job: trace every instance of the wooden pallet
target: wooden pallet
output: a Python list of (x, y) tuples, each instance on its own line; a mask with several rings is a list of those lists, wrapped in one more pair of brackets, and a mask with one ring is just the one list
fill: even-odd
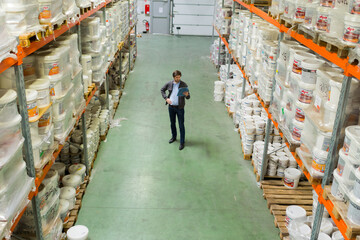
[(83, 184), (81, 185), (79, 194), (76, 196), (76, 200), (75, 207), (70, 211), (70, 215), (68, 220), (67, 223), (64, 224), (63, 229), (64, 232), (67, 232), (68, 229), (75, 225), (76, 221), (77, 221), (78, 215), (82, 205), (82, 199), (84, 195), (89, 181), (89, 177), (85, 177), (85, 180)]
[(268, 16), (279, 22), (280, 22), (280, 17), (281, 17), (283, 13), (281, 13), (275, 14), (271, 12), (271, 10), (268, 11)]
[[(259, 182), (260, 180), (260, 176), (255, 166), (255, 164), (253, 160), (254, 159), (251, 159), (251, 163), (254, 169), (253, 171), (256, 177), (256, 181)], [(264, 180), (282, 180), (283, 178), (284, 177), (274, 176), (264, 176)]]
[(264, 192), (263, 195), (267, 201), (267, 205), (271, 212), (274, 216), (274, 223), (276, 227), (280, 229), (280, 239), (283, 239), (289, 235), (285, 220), (286, 216), (286, 208), (291, 205), (297, 205), (304, 208), (308, 215), (312, 215), (312, 206), (313, 202), (312, 195), (312, 187), (307, 181), (303, 181), (299, 182), (298, 188), (294, 189), (289, 189), (284, 186), (282, 180), (267, 180), (260, 182)]
[[(257, 6), (271, 6), (272, 0), (254, 0), (254, 5)], [(247, 4), (251, 4), (251, 0), (245, 0), (244, 2)]]
[(240, 130), (238, 130), (240, 136), (241, 142), (241, 147), (243, 148), (241, 148), (244, 158), (244, 160), (251, 160), (252, 158), (252, 154), (245, 154), (242, 140), (242, 136)]
[(317, 44), (320, 46), (326, 47), (326, 50), (330, 52), (336, 53), (339, 58), (347, 58), (349, 54), (350, 50), (352, 50), (354, 47), (343, 42), (338, 39), (333, 37), (329, 37), (327, 34), (323, 33), (322, 32), (319, 36)]
[(85, 100), (87, 101), (88, 99), (95, 87), (95, 83), (91, 84), (88, 88), (88, 92), (86, 93), (84, 93)]
[(118, 44), (118, 48), (120, 51), (123, 47), (125, 43), (124, 41), (123, 41)]
[(31, 43), (39, 41), (43, 39), (46, 35), (47, 31), (46, 32), (47, 26), (43, 26), (43, 29), (37, 32), (31, 32), (19, 35), (19, 43), (21, 47), (25, 48), (30, 47)]
[(101, 135), (100, 137), (101, 141), (104, 141), (106, 138), (110, 127), (108, 125), (107, 131), (106, 129), (105, 135)]
[(311, 184), (316, 185), (317, 185), (321, 184), (322, 180), (322, 178), (318, 178), (314, 177), (310, 173), (308, 168), (312, 165), (312, 158), (309, 158), (302, 156), (300, 148), (297, 148), (295, 152), (295, 157), (301, 159), (302, 163), (303, 163), (301, 167), (300, 167), (303, 173), (311, 175), (310, 176), (310, 178), (308, 180)]
[(352, 223), (347, 217), (348, 204), (344, 202), (337, 200), (331, 193), (331, 186), (325, 186), (323, 194), (324, 199), (326, 200), (330, 199), (334, 206), (332, 213), (334, 214), (334, 217), (338, 220), (342, 219), (345, 223), (347, 227), (346, 235), (349, 239), (353, 239), (354, 238), (358, 235), (360, 235), (360, 226)]
[(80, 14), (82, 15), (90, 11), (91, 11), (91, 6), (83, 8), (80, 8)]
[(302, 24), (300, 24), (296, 32), (302, 35), (307, 39), (309, 39), (316, 43), (318, 42), (319, 34), (321, 34), (317, 31), (313, 29), (309, 28)]
[(292, 28), (292, 30), (296, 31), (298, 27), (299, 23), (300, 22), (297, 22), (291, 19), (284, 16), (281, 16), (280, 19), (280, 24), (284, 25), (287, 28)]

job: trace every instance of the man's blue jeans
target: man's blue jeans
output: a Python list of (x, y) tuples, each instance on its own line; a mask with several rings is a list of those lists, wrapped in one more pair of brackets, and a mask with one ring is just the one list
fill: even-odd
[(179, 124), (180, 134), (180, 144), (184, 144), (185, 142), (185, 133), (184, 118), (185, 112), (184, 114), (184, 109), (180, 109), (169, 106), (169, 113), (171, 125), (172, 138), (176, 139), (177, 135), (176, 122), (176, 116), (177, 116)]

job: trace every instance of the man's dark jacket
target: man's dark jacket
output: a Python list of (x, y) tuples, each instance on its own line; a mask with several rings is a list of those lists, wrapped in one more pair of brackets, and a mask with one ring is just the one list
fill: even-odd
[[(161, 88), (161, 93), (163, 98), (166, 100), (168, 98), (170, 98), (172, 92), (173, 86), (174, 81), (171, 81), (167, 83)], [(185, 96), (180, 97), (179, 95), (178, 103), (179, 103), (178, 107), (179, 109), (183, 109), (185, 105), (185, 98), (188, 99), (190, 99), (190, 92), (189, 94), (186, 98)], [(188, 86), (185, 82), (181, 81), (180, 80), (179, 89), (182, 88), (188, 87)], [(167, 89), (169, 92), (168, 97), (166, 94)], [(167, 102), (166, 103), (167, 105)]]

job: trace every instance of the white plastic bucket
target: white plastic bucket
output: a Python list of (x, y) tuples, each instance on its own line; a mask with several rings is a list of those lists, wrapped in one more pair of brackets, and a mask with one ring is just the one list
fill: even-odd
[(352, 156), (358, 159), (360, 158), (360, 126), (350, 126), (345, 129), (345, 138), (343, 148), (344, 153)]
[(77, 225), (72, 227), (67, 231), (67, 239), (70, 240), (87, 240), (89, 232), (88, 228), (85, 226), (81, 225)]
[(295, 205), (291, 205), (286, 208), (286, 216), (285, 218), (286, 226), (289, 226), (290, 223), (295, 220), (299, 222), (307, 220), (306, 219), (306, 210), (303, 208), (299, 206)]
[(312, 169), (317, 173), (323, 175), (324, 171), (325, 171), (327, 155), (328, 153), (319, 149), (315, 148), (313, 149), (312, 158), (313, 158), (312, 163)]
[(60, 162), (55, 162), (51, 168), (52, 169), (58, 172), (59, 176), (60, 176), (60, 181), (64, 175), (65, 176), (66, 165), (64, 163)]
[(305, 120), (305, 114), (304, 110), (308, 108), (309, 106), (309, 104), (306, 104), (301, 102), (297, 100), (295, 103), (295, 120), (299, 122), (304, 122)]
[(50, 81), (46, 79), (39, 79), (35, 81), (28, 87), (31, 89), (33, 89), (37, 91), (38, 93), (37, 100), (37, 104), (39, 108), (43, 108), (48, 106), (50, 103)]
[(343, 39), (345, 42), (357, 44), (359, 42), (360, 32), (360, 16), (356, 14), (351, 14), (347, 13), (345, 16), (344, 20), (344, 24)]
[(83, 182), (85, 177), (86, 171), (86, 166), (82, 164), (74, 164), (69, 167), (69, 173), (71, 174), (75, 174), (81, 176), (81, 181)]
[(316, 84), (311, 84), (305, 83), (301, 81), (299, 82), (298, 83), (298, 100), (303, 103), (308, 104), (310, 104), (313, 98), (315, 87), (316, 89)]
[(63, 113), (57, 117), (55, 117), (53, 118), (54, 126), (54, 134), (60, 136), (62, 136), (67, 129), (66, 128), (65, 124), (66, 112)]
[(322, 232), (320, 232), (318, 236), (318, 240), (331, 240), (331, 237), (329, 235)]
[(80, 190), (80, 185), (82, 181), (81, 176), (76, 174), (71, 174), (64, 176), (62, 180), (63, 185), (66, 186), (72, 187), (76, 189), (76, 194), (78, 194)]
[(356, 198), (353, 194), (354, 193), (350, 193), (349, 196), (349, 204), (348, 209), (347, 216), (351, 222), (357, 225), (360, 225), (360, 200)]
[(315, 25), (316, 29), (319, 31), (329, 32), (330, 30), (330, 23), (331, 25), (330, 17), (331, 9), (327, 7), (325, 7), (319, 6), (317, 9), (317, 17)]
[(302, 122), (296, 121), (298, 120), (293, 119), (292, 124), (292, 136), (293, 140), (298, 141), (300, 141), (301, 137), (301, 133), (304, 127), (304, 123)]
[(314, 59), (304, 59), (301, 64), (302, 68), (302, 72), (301, 81), (308, 84), (316, 84), (317, 75), (316, 72), (324, 63), (325, 62), (317, 59), (312, 58)]
[(285, 187), (293, 189), (297, 188), (299, 181), (299, 180), (301, 176), (301, 171), (297, 169), (293, 168), (288, 168), (283, 172), (285, 173), (284, 184)]
[(74, 208), (76, 201), (76, 191), (74, 187), (69, 187), (65, 186), (60, 189), (60, 199), (64, 199), (68, 201), (69, 201), (69, 210), (72, 210)]
[(337, 173), (338, 173), (340, 177), (344, 179), (344, 181), (355, 181), (355, 169), (359, 167), (359, 165), (360, 165), (358, 160), (348, 155), (345, 155), (342, 149), (339, 152), (339, 158), (337, 168)]
[(39, 110), (37, 106), (37, 98), (38, 92), (35, 90), (31, 89), (27, 89), (25, 90), (26, 94), (27, 108), (29, 120), (33, 120), (36, 119), (39, 114)]
[(354, 196), (359, 199), (360, 199), (360, 168), (358, 168), (360, 167), (356, 168), (355, 173), (355, 177), (356, 177), (354, 186), (353, 191)]
[(41, 161), (41, 148), (42, 142), (40, 138), (34, 138), (36, 139), (32, 139), (32, 144), (34, 163), (35, 168), (37, 168), (39, 165)]
[(323, 123), (328, 129), (332, 129), (333, 127), (334, 122), (336, 118), (337, 105), (334, 105), (327, 101), (324, 106)]
[(338, 174), (336, 168), (333, 172), (333, 176), (334, 176), (333, 182), (331, 186), (331, 193), (337, 200), (342, 201), (344, 200), (346, 194), (345, 189), (346, 186), (343, 180)]
[(69, 201), (65, 199), (60, 199), (60, 217), (64, 224), (66, 224), (69, 220), (70, 213), (69, 209), (70, 205)]
[(292, 71), (293, 73), (301, 75), (302, 73), (302, 61), (304, 61), (306, 59), (310, 59), (314, 58), (314, 55), (307, 52), (297, 51), (296, 51), (294, 55), (294, 60), (292, 68)]
[(320, 150), (328, 152), (331, 140), (332, 133), (330, 132), (324, 132), (318, 129), (317, 132), (316, 143), (315, 147)]
[(329, 100), (331, 105), (335, 105), (337, 106), (339, 101), (340, 93), (342, 84), (341, 81), (336, 81), (332, 79), (331, 78), (329, 84), (330, 82), (331, 89), (329, 93)]
[(88, 72), (86, 71), (92, 70), (92, 56), (87, 54), (83, 54), (82, 57), (82, 62), (83, 72)]
[(50, 131), (52, 123), (52, 107), (50, 107), (43, 115), (39, 120), (38, 123), (39, 133), (40, 135), (44, 135), (46, 134)]
[(37, 56), (37, 62), (38, 72), (40, 76), (50, 76), (58, 74), (63, 71), (64, 66), (62, 64), (62, 54), (58, 51), (44, 51)]
[(8, 90), (4, 89), (0, 89), (0, 122), (6, 122), (11, 121), (18, 115), (17, 104), (16, 99), (17, 101), (17, 94), (14, 90), (10, 89)]
[(344, 240), (344, 238), (341, 233), (340, 231), (337, 231), (333, 233), (332, 236), (331, 240)]

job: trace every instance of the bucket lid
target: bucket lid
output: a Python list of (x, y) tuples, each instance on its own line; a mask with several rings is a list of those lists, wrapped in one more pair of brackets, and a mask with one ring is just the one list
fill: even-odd
[(294, 176), (295, 178), (299, 178), (301, 175), (301, 171), (295, 168), (289, 168), (285, 169), (285, 174), (288, 174)]
[(55, 48), (55, 51), (47, 51), (49, 50), (40, 53), (38, 54), (38, 58), (41, 58), (38, 60), (47, 61), (51, 61), (60, 60), (62, 56), (62, 54), (63, 53), (59, 52), (58, 48)]
[(80, 184), (81, 182), (81, 176), (74, 174), (71, 174), (64, 176), (62, 180), (63, 185), (66, 186), (76, 186)]
[(286, 214), (289, 218), (293, 219), (306, 218), (306, 210), (303, 208), (299, 206), (295, 205), (291, 205), (286, 208)]
[(360, 145), (360, 126), (356, 125), (354, 126), (352, 126), (346, 127), (345, 132), (346, 136), (352, 140), (352, 141), (356, 141), (356, 144), (359, 145)]
[(319, 59), (316, 59), (311, 58), (307, 59), (304, 59), (301, 64), (302, 67), (308, 69), (317, 69), (322, 66), (325, 62)]
[(299, 51), (295, 51), (294, 56), (295, 59), (298, 59), (303, 60), (308, 58), (310, 59), (314, 58), (314, 55), (310, 53), (306, 52), (304, 52), (301, 50)]
[(57, 171), (62, 171), (66, 169), (66, 165), (64, 163), (60, 162), (56, 162), (52, 165), (51, 169), (53, 169)]
[(80, 175), (84, 174), (86, 170), (86, 166), (82, 164), (74, 164), (70, 166), (69, 169), (70, 174), (80, 174)]
[(17, 96), (17, 95), (16, 91), (15, 91), (11, 89), (0, 89), (0, 103), (1, 105), (9, 103), (16, 100)]
[(343, 149), (340, 149), (339, 152), (340, 157), (347, 163), (345, 164), (350, 164), (354, 166), (354, 165), (356, 166), (360, 165), (360, 159), (358, 160), (350, 155), (346, 155)]
[(50, 87), (50, 81), (46, 79), (39, 79), (35, 81), (28, 87), (31, 89), (40, 90), (45, 89)]
[(322, 232), (320, 232), (318, 236), (318, 240), (331, 240), (330, 236)]
[(74, 187), (65, 186), (60, 189), (60, 199), (70, 199), (75, 198), (76, 194), (76, 191)]
[(20, 124), (22, 117), (21, 119), (21, 115), (17, 114), (15, 118), (14, 117), (11, 121), (5, 122), (0, 122), (0, 128), (10, 128), (18, 124)]
[(304, 127), (304, 122), (300, 122), (295, 119), (293, 119), (292, 124), (298, 128), (303, 129)]
[(357, 24), (358, 25), (360, 21), (360, 16), (356, 14), (354, 14), (346, 13), (344, 19), (346, 21), (356, 22)]
[(70, 240), (81, 240), (86, 239), (89, 233), (89, 231), (87, 227), (82, 225), (78, 225), (71, 227), (67, 232), (67, 238)]
[(68, 212), (69, 210), (70, 204), (68, 200), (64, 199), (60, 199), (59, 203), (60, 205), (60, 211), (62, 214)]
[(316, 147), (314, 147), (312, 153), (314, 154), (312, 155), (316, 157), (317, 158), (321, 158), (319, 159), (326, 160), (327, 158), (328, 152), (322, 150)]
[(33, 101), (37, 99), (38, 93), (36, 90), (32, 89), (27, 89), (25, 90), (26, 94), (26, 98), (27, 102), (29, 102)]
[(332, 234), (332, 239), (335, 240), (343, 240), (344, 239), (340, 231), (337, 231)]

